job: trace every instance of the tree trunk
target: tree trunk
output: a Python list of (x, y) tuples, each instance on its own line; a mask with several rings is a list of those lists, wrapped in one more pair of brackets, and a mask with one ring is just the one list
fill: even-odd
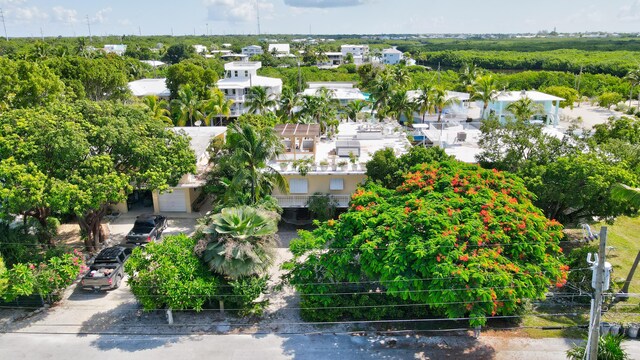
[(638, 251), (637, 255), (631, 269), (623, 286), (621, 290), (620, 289), (620, 293), (624, 293), (627, 294), (629, 289), (630, 284), (633, 278), (635, 272), (640, 262), (640, 251)]
[[(53, 238), (50, 235), (48, 231), (48, 225), (47, 220), (51, 213), (50, 208), (46, 207), (37, 207), (24, 213), (23, 212), (23, 216), (28, 216), (32, 217), (37, 220), (42, 229), (38, 233), (38, 240), (42, 243), (46, 244), (49, 246), (54, 246)], [(26, 226), (26, 220), (25, 223)]]
[(79, 225), (84, 232), (85, 236), (84, 240), (87, 251), (93, 252), (97, 251), (98, 247), (105, 241), (106, 234), (102, 228), (101, 221), (106, 213), (107, 205), (103, 204), (96, 210), (90, 210), (84, 213), (82, 217), (79, 217), (78, 221)]

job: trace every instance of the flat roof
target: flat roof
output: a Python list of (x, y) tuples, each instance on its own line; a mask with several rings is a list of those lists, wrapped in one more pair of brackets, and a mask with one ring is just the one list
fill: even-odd
[(166, 85), (166, 78), (159, 78), (157, 79), (142, 79), (134, 81), (128, 83), (128, 86), (134, 96), (139, 97), (153, 95), (160, 97), (170, 97), (170, 91)]
[(218, 88), (223, 89), (227, 89), (248, 88), (252, 86), (273, 87), (282, 86), (282, 80), (278, 78), (274, 78), (259, 76), (254, 76), (250, 78), (227, 78), (219, 80), (217, 83)]
[[(450, 91), (446, 90), (445, 95), (446, 100), (453, 99), (457, 99), (460, 101), (467, 101), (471, 98), (469, 93)], [(409, 90), (411, 91), (407, 91), (407, 96), (410, 100), (414, 100), (418, 98), (422, 93), (422, 91), (420, 90)]]
[(499, 92), (497, 96), (493, 101), (504, 102), (514, 102), (524, 98), (528, 98), (535, 102), (538, 101), (562, 101), (566, 99), (562, 98), (534, 90), (528, 91), (505, 91)]
[(190, 147), (194, 152), (197, 158), (206, 153), (211, 140), (212, 139), (227, 132), (227, 127), (223, 126), (195, 126), (193, 127), (170, 127), (171, 130), (177, 133), (184, 133), (190, 137)]
[(293, 136), (297, 137), (308, 136), (320, 136), (320, 124), (279, 124), (274, 127), (275, 132), (282, 137), (289, 137)]

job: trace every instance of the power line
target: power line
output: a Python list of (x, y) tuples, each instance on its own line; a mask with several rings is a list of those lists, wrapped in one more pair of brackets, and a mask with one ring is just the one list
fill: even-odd
[(4, 13), (2, 8), (0, 8), (0, 18), (3, 24), (3, 25), (5, 36), (6, 41), (9, 41), (6, 27)]

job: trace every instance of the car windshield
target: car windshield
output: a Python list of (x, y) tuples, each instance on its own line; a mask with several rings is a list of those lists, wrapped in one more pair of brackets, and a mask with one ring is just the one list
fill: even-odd
[(132, 230), (132, 231), (137, 232), (146, 232), (151, 231), (154, 227), (154, 226), (150, 224), (145, 223), (143, 224), (135, 224)]

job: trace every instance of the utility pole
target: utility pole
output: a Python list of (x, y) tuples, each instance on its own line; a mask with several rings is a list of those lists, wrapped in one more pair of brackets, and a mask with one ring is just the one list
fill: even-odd
[(139, 36), (141, 37), (142, 36), (141, 33), (141, 26), (138, 26), (139, 32)]
[(92, 41), (92, 35), (91, 31), (90, 22), (88, 15), (86, 15), (86, 18), (88, 29), (90, 40), (91, 43)]
[(5, 36), (6, 41), (10, 40), (8, 38), (8, 36), (5, 21), (4, 15), (3, 13), (3, 9), (0, 8), (0, 19), (2, 20)]
[(260, 21), (259, 6), (259, 2), (260, 1), (256, 0), (256, 7), (257, 25), (257, 34), (258, 36), (261, 35)]
[(577, 80), (576, 89), (577, 90), (579, 99), (578, 100), (578, 107), (579, 107), (581, 102), (580, 93), (580, 85), (581, 77), (583, 69), (583, 66), (581, 65), (579, 73)]
[(41, 26), (40, 28), (41, 39), (44, 43), (44, 38), (43, 29)]
[(590, 324), (587, 347), (587, 360), (597, 360), (599, 333), (601, 313), (602, 296), (605, 274), (605, 261), (606, 249), (607, 227), (603, 226), (600, 231), (600, 243), (597, 262), (595, 272), (595, 280), (594, 295), (592, 299), (592, 311), (590, 319)]

